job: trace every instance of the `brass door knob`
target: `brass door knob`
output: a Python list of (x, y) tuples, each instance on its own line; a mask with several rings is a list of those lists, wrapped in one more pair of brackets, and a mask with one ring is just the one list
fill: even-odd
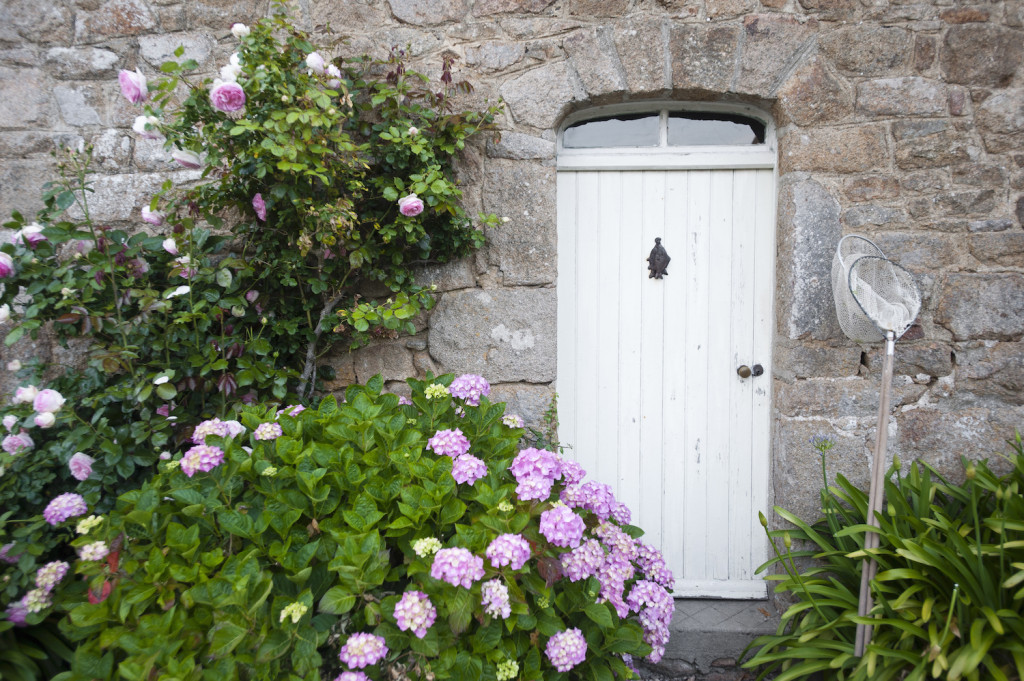
[(749, 378), (752, 374), (751, 368), (745, 365), (741, 365), (737, 370), (737, 374), (742, 378)]

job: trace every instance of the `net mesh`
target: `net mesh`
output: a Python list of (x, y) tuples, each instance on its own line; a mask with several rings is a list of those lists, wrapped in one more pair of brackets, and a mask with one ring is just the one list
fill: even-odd
[(916, 319), (921, 305), (920, 295), (912, 275), (906, 270), (887, 259), (879, 248), (868, 239), (855, 235), (849, 235), (840, 240), (832, 265), (832, 284), (838, 320), (845, 334), (855, 342), (878, 342), (884, 340), (887, 332), (892, 332), (895, 338), (901, 337)]

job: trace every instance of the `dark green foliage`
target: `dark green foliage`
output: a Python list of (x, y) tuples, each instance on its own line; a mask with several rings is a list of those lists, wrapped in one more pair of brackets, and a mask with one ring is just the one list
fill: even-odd
[[(857, 611), (868, 495), (840, 475), (835, 486), (821, 492), (825, 518), (811, 525), (782, 509), (774, 509), (795, 528), (768, 533), (778, 556), (762, 567), (782, 567), (784, 572), (767, 578), (778, 582), (776, 590), (791, 593), (797, 603), (788, 609), (776, 635), (759, 637), (750, 647), (759, 649), (743, 666), (760, 669), (759, 679), (774, 674), (776, 681), (810, 678), (817, 672), (825, 679), (918, 680), (931, 679), (1020, 680), (1024, 670), (1024, 479), (1024, 454), (1019, 433), (1008, 458), (1013, 470), (1000, 477), (986, 463), (963, 460), (966, 480), (961, 484), (950, 482), (925, 463), (915, 461), (906, 477), (899, 474), (898, 462), (889, 469), (885, 485), (886, 511), (878, 515), (880, 548), (872, 552), (878, 562), (878, 574), (872, 585), (875, 606), (871, 618), (858, 618)], [(857, 622), (874, 625), (872, 641), (862, 659), (852, 655)], [(780, 553), (778, 542), (813, 547)], [(794, 560), (812, 559), (813, 567), (799, 568)]]

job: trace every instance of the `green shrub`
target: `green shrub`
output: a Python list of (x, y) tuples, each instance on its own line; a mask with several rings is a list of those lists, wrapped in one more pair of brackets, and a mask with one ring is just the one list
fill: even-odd
[[(70, 557), (60, 549), (72, 536), (49, 526), (37, 515), (55, 496), (74, 489), (99, 513), (151, 475), (160, 453), (182, 451), (197, 423), (215, 417), (234, 419), (242, 404), (306, 400), (330, 369), (319, 364), (325, 353), (414, 329), (412, 318), (433, 304), (432, 287), (414, 282), (415, 267), (462, 257), (484, 242), (483, 227), (498, 223), (493, 215), (472, 219), (460, 205), (461, 193), (453, 178), (453, 159), (473, 137), (489, 127), (498, 107), (473, 112), (456, 110), (452, 99), (470, 85), (456, 82), (447, 60), (438, 84), (407, 68), (399, 51), (383, 62), (337, 57), (317, 74), (305, 62), (318, 48), (309, 36), (292, 25), (277, 3), (274, 14), (239, 35), (237, 57), (220, 72), (244, 98), (244, 108), (234, 110), (211, 95), (226, 85), (197, 77), (195, 62), (165, 62), (158, 75), (122, 72), (122, 91), (138, 108), (137, 135), (162, 138), (169, 153), (194, 152), (203, 168), (177, 186), (169, 179), (155, 196), (141, 197), (149, 232), (103, 225), (92, 219), (92, 159), (89, 149), (58, 154), (59, 177), (45, 191), (45, 208), (32, 220), (16, 212), (4, 226), (17, 232), (0, 246), (0, 317), (7, 345), (29, 338), (69, 345), (76, 367), (44, 367), (33, 361), (18, 370), (19, 386), (58, 390), (67, 404), (45, 417), (28, 401), (5, 406), (0, 461), (0, 510), (12, 512), (0, 529), (0, 545), (21, 558), (14, 564), (0, 562), (0, 612), (24, 597), (44, 562)], [(84, 481), (73, 478), (67, 465), (78, 452), (94, 461)], [(405, 210), (398, 200), (416, 194), (422, 211)], [(29, 613), (28, 624), (41, 623), (47, 611)], [(15, 444), (25, 433), (31, 445)]]
[[(64, 632), (78, 644), (72, 671), (60, 679), (319, 679), (358, 668), (339, 661), (339, 650), (365, 634), (383, 637), (389, 652), (366, 668), (372, 678), (449, 679), (610, 679), (632, 674), (622, 655), (661, 655), (674, 605), (666, 588), (673, 580), (658, 552), (631, 538), (641, 534), (604, 485), (581, 481), (583, 470), (555, 454), (530, 448), (517, 453), (522, 423), (482, 397), (489, 389), (479, 376), (442, 377), (433, 382), (411, 381), (411, 405), (381, 391), (382, 380), (348, 388), (344, 404), (328, 396), (316, 410), (248, 408), (240, 416), (248, 432), (234, 437), (209, 436), (182, 457), (160, 464), (160, 471), (139, 490), (125, 493), (99, 525), (73, 542), (82, 557), (74, 568), (88, 580), (65, 592), (70, 610)], [(415, 607), (424, 594), (437, 618), (414, 625), (395, 612), (400, 599)], [(513, 549), (503, 562), (491, 554), (508, 541)], [(586, 653), (564, 642), (586, 643)], [(203, 424), (201, 434), (224, 425)], [(204, 467), (198, 456), (213, 456)]]
[[(1009, 460), (1014, 468), (1006, 475), (995, 475), (986, 463), (963, 460), (966, 481), (959, 485), (946, 479), (926, 463), (916, 461), (906, 476), (900, 476), (898, 459), (888, 471), (885, 484), (886, 509), (878, 515), (880, 547), (870, 552), (878, 561), (878, 575), (871, 585), (875, 603), (870, 618), (857, 616), (868, 494), (837, 475), (837, 485), (821, 491), (825, 519), (811, 525), (777, 506), (775, 511), (796, 528), (768, 532), (777, 556), (762, 567), (781, 566), (783, 573), (766, 577), (777, 582), (776, 591), (789, 593), (797, 601), (784, 615), (777, 634), (757, 638), (751, 647), (758, 650), (743, 666), (760, 670), (759, 680), (775, 673), (775, 681), (807, 678), (819, 672), (823, 678), (879, 681), (939, 679), (1021, 679), (1024, 674), (1024, 483), (1024, 453), (1018, 433)], [(873, 625), (872, 641), (861, 659), (853, 655), (856, 623)], [(814, 559), (811, 567), (799, 568), (795, 559)], [(793, 542), (813, 546), (809, 550), (791, 551)], [(823, 471), (828, 442), (818, 441), (823, 457)]]

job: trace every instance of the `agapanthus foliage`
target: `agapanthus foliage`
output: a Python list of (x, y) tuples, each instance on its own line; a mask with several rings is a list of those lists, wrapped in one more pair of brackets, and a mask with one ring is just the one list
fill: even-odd
[[(644, 576), (664, 561), (636, 538), (642, 532), (582, 507), (571, 508), (558, 499), (566, 483), (554, 475), (569, 463), (556, 453), (519, 449), (523, 432), (504, 423), (504, 408), (481, 397), (478, 407), (425, 395), (430, 384), (450, 385), (451, 375), (410, 382), (411, 405), (383, 392), (381, 379), (347, 389), (344, 404), (332, 397), (291, 417), (272, 406), (246, 408), (239, 417), (246, 432), (227, 437), (211, 431), (202, 446), (223, 449), (223, 459), (207, 471), (183, 472), (186, 453), (159, 464), (159, 473), (139, 490), (121, 495), (115, 509), (73, 543), (82, 557), (73, 567), (79, 579), (64, 631), (76, 644), (75, 669), (66, 680), (117, 678), (119, 668), (137, 670), (141, 678), (163, 674), (179, 678), (324, 679), (630, 679), (629, 655), (657, 660), (664, 649), (674, 600), (664, 586)], [(435, 433), (457, 426), (468, 443), (468, 453), (484, 462), (487, 473), (471, 486), (456, 482), (453, 459), (427, 449)], [(548, 497), (521, 499), (515, 471), (554, 477)], [(272, 440), (257, 438), (261, 424), (279, 423), (282, 433)], [(22, 610), (36, 606), (37, 597), (18, 604)]]
[[(130, 223), (104, 224), (95, 220), (94, 168), (90, 148), (57, 152), (58, 177), (44, 190), (44, 209), (33, 217), (15, 213), (0, 232), (0, 331), (7, 345), (40, 337), (71, 346), (61, 375), (33, 360), (4, 367), (20, 380), (17, 400), (0, 408), (0, 514), (0, 544), (12, 543), (21, 563), (3, 568), (0, 611), (30, 590), (36, 569), (59, 555), (63, 538), (37, 517), (61, 493), (81, 493), (93, 511), (105, 513), (118, 495), (150, 477), (163, 454), (176, 457), (183, 473), (206, 473), (220, 461), (216, 449), (200, 449), (208, 433), (192, 430), (205, 420), (219, 437), (244, 404), (307, 401), (330, 372), (324, 354), (413, 330), (412, 318), (433, 303), (429, 281), (416, 282), (420, 266), (462, 257), (484, 242), (484, 228), (500, 222), (495, 216), (468, 216), (453, 178), (454, 159), (472, 138), (490, 127), (498, 107), (463, 112), (456, 102), (468, 89), (445, 60), (437, 83), (409, 69), (401, 49), (378, 62), (348, 52), (330, 36), (321, 36), (331, 49), (294, 27), (276, 2), (269, 17), (212, 37), (234, 51), (223, 56), (215, 78), (205, 78), (181, 49), (157, 70), (136, 62), (136, 50), (126, 50), (116, 86), (136, 116), (131, 128), (140, 144), (163, 145), (169, 178), (154, 194), (116, 198), (140, 208)], [(276, 424), (264, 424), (258, 435), (265, 441), (278, 437)], [(466, 483), (481, 472), (467, 465)], [(34, 626), (43, 615), (32, 611), (27, 622)]]

